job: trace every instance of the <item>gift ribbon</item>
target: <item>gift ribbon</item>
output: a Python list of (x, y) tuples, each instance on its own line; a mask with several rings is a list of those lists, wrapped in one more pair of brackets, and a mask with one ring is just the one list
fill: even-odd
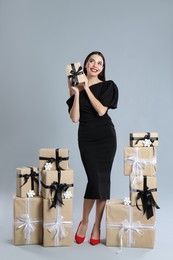
[(25, 238), (27, 244), (31, 244), (31, 235), (35, 230), (36, 228), (34, 224), (37, 224), (43, 221), (39, 220), (35, 220), (30, 218), (30, 199), (28, 198), (26, 198), (25, 203), (26, 203), (25, 206), (26, 214), (24, 214), (18, 217), (14, 222), (14, 223), (18, 225), (17, 228), (18, 229), (23, 229), (24, 234), (24, 238)]
[(47, 228), (50, 233), (54, 233), (55, 235), (54, 234), (55, 245), (59, 245), (61, 240), (66, 237), (68, 236), (68, 232), (66, 231), (65, 226), (72, 226), (72, 221), (64, 221), (64, 217), (60, 215), (61, 211), (61, 205), (58, 203), (56, 210), (56, 218), (55, 222), (46, 222), (44, 223), (44, 227), (48, 227)]
[(34, 190), (34, 182), (38, 184), (36, 185), (39, 185), (39, 182), (37, 178), (35, 178), (39, 176), (39, 174), (35, 172), (34, 171), (32, 167), (29, 167), (31, 171), (30, 174), (18, 174), (17, 176), (20, 178), (24, 177), (22, 178), (24, 178), (24, 182), (20, 187), (20, 188), (26, 184), (28, 181), (30, 177), (31, 179), (31, 190)]
[(60, 175), (61, 170), (65, 170), (60, 166), (60, 162), (64, 161), (69, 159), (69, 157), (63, 157), (59, 156), (59, 149), (56, 149), (55, 154), (56, 152), (55, 158), (53, 157), (43, 157), (41, 156), (40, 155), (39, 160), (45, 160), (48, 162), (46, 163), (51, 163), (51, 165), (54, 161), (56, 165), (56, 169)]
[(51, 225), (48, 229), (48, 230), (51, 234), (52, 232), (55, 233), (54, 239), (57, 241), (58, 241), (58, 245), (59, 243), (59, 241), (63, 240), (61, 239), (67, 237), (68, 233), (65, 229), (64, 224), (71, 223), (68, 221), (63, 221), (63, 216), (58, 216), (55, 222), (56, 223), (51, 224)]
[(153, 215), (153, 207), (160, 209), (160, 208), (155, 201), (153, 196), (152, 192), (156, 192), (157, 190), (157, 188), (155, 188), (149, 189), (147, 185), (147, 176), (144, 176), (143, 189), (144, 190), (135, 189), (137, 190), (132, 189), (133, 192), (138, 192), (136, 198), (136, 208), (137, 206), (138, 210), (142, 210), (139, 208), (138, 201), (140, 198), (142, 202), (143, 213), (145, 214), (146, 212), (147, 219), (150, 219)]
[(73, 63), (71, 64), (72, 70), (70, 72), (71, 75), (68, 76), (69, 79), (72, 78), (72, 86), (76, 86), (79, 82), (78, 81), (78, 77), (77, 79), (78, 75), (83, 74), (82, 66), (79, 66), (78, 70), (76, 70), (74, 64)]
[(54, 181), (51, 185), (46, 185), (41, 181), (42, 186), (46, 189), (50, 189), (50, 191), (52, 196), (53, 191), (55, 192), (54, 197), (52, 201), (52, 205), (49, 207), (52, 208), (52, 207), (56, 208), (57, 203), (63, 204), (62, 195), (63, 192), (67, 191), (69, 187), (73, 187), (75, 185), (71, 184), (62, 183), (64, 184), (62, 184), (58, 182)]
[(133, 235), (132, 237), (132, 232), (135, 232), (139, 234), (140, 235), (144, 234), (143, 233), (142, 229), (141, 231), (142, 226), (140, 222), (141, 221), (133, 222), (132, 224), (126, 219), (122, 222), (122, 226), (119, 232), (120, 242), (120, 247), (122, 251), (123, 243), (123, 239), (126, 234), (129, 234), (128, 239), (128, 246), (132, 246), (130, 245), (134, 244)]
[(19, 229), (23, 229), (25, 235), (25, 239), (29, 245), (30, 241), (31, 233), (35, 231), (35, 225), (34, 227), (33, 223), (37, 223), (39, 221), (31, 221), (31, 220), (28, 214), (26, 214), (22, 215), (22, 216), (18, 218), (16, 223), (18, 223), (19, 224), (17, 228)]
[(145, 139), (150, 140), (151, 144), (150, 146), (153, 146), (154, 141), (158, 141), (158, 137), (152, 137), (151, 139), (151, 135), (150, 132), (147, 132), (145, 136), (143, 137), (137, 138), (139, 137), (131, 137), (131, 140), (136, 140), (135, 145), (141, 140), (141, 141), (145, 141)]
[(139, 152), (139, 147), (135, 147), (133, 156), (129, 156), (125, 159), (125, 163), (128, 164), (132, 164), (132, 170), (130, 174), (131, 186), (132, 187), (133, 187), (137, 184), (135, 183), (141, 183), (143, 179), (143, 169), (148, 165), (154, 165), (156, 168), (156, 162), (157, 164), (156, 158), (156, 151), (154, 147), (154, 153), (155, 155), (152, 157), (154, 158), (148, 159), (139, 158), (138, 154)]

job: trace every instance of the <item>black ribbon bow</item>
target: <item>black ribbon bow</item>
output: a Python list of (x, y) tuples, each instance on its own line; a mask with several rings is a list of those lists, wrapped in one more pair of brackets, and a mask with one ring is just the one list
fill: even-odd
[(69, 79), (72, 78), (72, 84), (71, 82), (72, 86), (75, 86), (79, 83), (78, 80), (77, 76), (81, 74), (83, 74), (82, 66), (79, 66), (78, 70), (76, 70), (74, 64), (73, 63), (71, 64), (72, 70), (70, 72), (71, 75), (68, 76)]
[(30, 177), (31, 179), (31, 190), (34, 190), (34, 182), (38, 184), (39, 186), (39, 182), (37, 178), (39, 175), (38, 173), (34, 172), (33, 168), (31, 167), (30, 166), (31, 171), (30, 174), (23, 174), (25, 175), (19, 174), (18, 177), (21, 178), (23, 177), (24, 178), (24, 182), (20, 187), (20, 188), (26, 184), (28, 181)]
[(64, 183), (62, 184), (58, 182), (54, 181), (50, 186), (46, 185), (41, 181), (42, 186), (47, 189), (50, 189), (51, 194), (51, 196), (54, 191), (55, 193), (50, 208), (56, 208), (57, 203), (61, 203), (59, 204), (64, 205), (62, 197), (62, 193), (68, 190), (69, 187), (73, 187), (73, 184), (68, 184)]
[[(150, 132), (147, 132), (145, 136), (137, 139), (138, 140), (134, 143), (136, 144), (141, 140), (145, 140), (146, 139), (151, 141), (151, 145), (149, 146), (153, 146), (154, 141), (159, 139), (157, 137), (155, 138), (151, 138), (151, 136)], [(133, 140), (134, 140), (134, 139), (133, 138)]]
[(153, 215), (153, 207), (156, 207), (157, 209), (161, 209), (160, 208), (155, 201), (153, 197), (153, 196), (152, 192), (156, 192), (157, 190), (157, 188), (155, 188), (149, 189), (147, 185), (147, 178), (145, 175), (144, 178), (143, 190), (136, 190), (138, 193), (136, 199), (136, 205), (137, 209), (142, 211), (139, 207), (138, 202), (139, 198), (140, 200), (141, 198), (143, 211), (144, 215), (146, 212), (147, 219), (150, 219)]

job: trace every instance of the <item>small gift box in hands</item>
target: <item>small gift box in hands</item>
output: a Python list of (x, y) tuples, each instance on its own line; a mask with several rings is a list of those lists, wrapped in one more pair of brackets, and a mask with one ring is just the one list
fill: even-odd
[(76, 62), (78, 63), (73, 63), (69, 64), (66, 66), (66, 70), (67, 76), (70, 81), (70, 84), (73, 86), (78, 86), (82, 84), (84, 84), (85, 80), (84, 74), (81, 64), (80, 66), (80, 62)]

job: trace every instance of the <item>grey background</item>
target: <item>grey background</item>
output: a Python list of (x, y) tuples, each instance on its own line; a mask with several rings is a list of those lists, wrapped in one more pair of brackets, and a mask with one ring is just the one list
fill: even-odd
[[(87, 258), (101, 254), (100, 259), (105, 259), (105, 257), (121, 259), (151, 259), (156, 256), (161, 259), (170, 252), (170, 240), (172, 224), (170, 228), (172, 189), (172, 148), (171, 143), (173, 130), (172, 119), (173, 75), (172, 71), (173, 65), (173, 0), (107, 0), (94, 1), (75, 0), (71, 1), (63, 0), (0, 0), (0, 144), (0, 160), (1, 164), (0, 187), (0, 243), (3, 247), (0, 251), (5, 257), (14, 256), (28, 259), (34, 256), (34, 259), (55, 258), (64, 255), (64, 259), (82, 256), (84, 260), (87, 251)], [(83, 167), (81, 163), (77, 143), (77, 131), (78, 125), (71, 122), (68, 115), (66, 103), (68, 92), (65, 67), (68, 63), (80, 61), (82, 65), (87, 54), (95, 49), (104, 53), (107, 64), (106, 74), (108, 79), (112, 79), (118, 85), (120, 95), (118, 109), (109, 111), (116, 128), (118, 141), (118, 148), (112, 172), (111, 198), (122, 198), (128, 195), (128, 177), (123, 176), (123, 153), (124, 147), (129, 145), (129, 132), (159, 132), (158, 162), (158, 203), (161, 208), (157, 213), (157, 232), (155, 249), (151, 250), (139, 249), (125, 249), (121, 255), (115, 255), (116, 249), (106, 247), (102, 244), (94, 248), (86, 243), (79, 247), (75, 242), (72, 248), (43, 248), (38, 246), (16, 247), (12, 246), (12, 198), (15, 193), (16, 166), (38, 166), (38, 152), (40, 148), (68, 148), (70, 152), (70, 166), (75, 172), (74, 222), (74, 233), (81, 216), (83, 195), (86, 183), (86, 179)], [(93, 221), (94, 215), (90, 215), (91, 225), (87, 235), (89, 239)], [(105, 216), (104, 214), (102, 237), (105, 238)]]

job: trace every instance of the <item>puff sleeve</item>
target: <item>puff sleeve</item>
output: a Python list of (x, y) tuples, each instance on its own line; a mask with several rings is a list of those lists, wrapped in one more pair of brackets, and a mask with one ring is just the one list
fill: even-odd
[(109, 108), (113, 109), (117, 108), (118, 100), (118, 89), (116, 85), (113, 81), (108, 81), (107, 84), (104, 84), (102, 89), (101, 94), (99, 99), (101, 103), (105, 106), (107, 106)]

